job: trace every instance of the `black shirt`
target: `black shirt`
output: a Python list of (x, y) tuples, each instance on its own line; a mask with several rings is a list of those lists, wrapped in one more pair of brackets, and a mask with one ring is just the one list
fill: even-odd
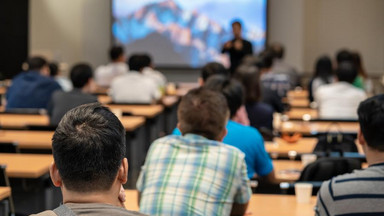
[[(230, 62), (231, 64), (230, 69), (232, 74), (234, 73), (236, 68), (240, 65), (242, 59), (247, 55), (252, 55), (253, 53), (253, 49), (252, 45), (249, 41), (242, 39), (241, 40), (243, 45), (241, 50), (238, 50), (233, 47), (235, 46), (230, 47), (232, 48), (227, 49), (223, 47), (222, 49), (222, 53), (228, 52), (230, 56)], [(236, 39), (234, 39), (231, 41), (233, 45), (234, 43)]]

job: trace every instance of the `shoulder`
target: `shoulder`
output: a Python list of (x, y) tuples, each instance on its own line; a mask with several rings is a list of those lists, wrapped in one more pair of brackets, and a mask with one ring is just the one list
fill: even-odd
[(247, 136), (252, 136), (257, 137), (261, 136), (258, 130), (250, 126), (246, 126), (233, 121), (229, 121), (227, 125), (228, 134), (229, 133), (235, 132), (241, 134), (240, 136), (246, 135)]
[(49, 210), (36, 214), (32, 214), (31, 216), (57, 216), (53, 211)]

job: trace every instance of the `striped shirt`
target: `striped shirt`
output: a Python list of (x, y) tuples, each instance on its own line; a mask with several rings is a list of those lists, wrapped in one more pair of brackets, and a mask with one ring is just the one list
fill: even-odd
[(315, 209), (317, 214), (316, 215), (326, 216), (333, 215), (341, 216), (376, 215), (384, 215), (384, 163), (372, 165), (368, 168), (363, 170), (356, 170), (350, 174), (341, 175), (323, 183), (318, 195), (317, 204)]
[(247, 171), (243, 153), (234, 147), (215, 141), (209, 140), (201, 136), (190, 134), (183, 136), (177, 136), (171, 135), (157, 140), (152, 144), (141, 172), (137, 184), (137, 189), (141, 192), (140, 211), (150, 215), (228, 215), (230, 214), (233, 203), (246, 204), (251, 196), (251, 192), (247, 175)]

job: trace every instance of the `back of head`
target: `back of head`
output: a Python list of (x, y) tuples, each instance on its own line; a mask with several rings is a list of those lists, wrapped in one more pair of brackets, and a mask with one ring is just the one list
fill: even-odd
[(352, 62), (353, 60), (353, 58), (351, 54), (348, 50), (344, 49), (343, 49), (339, 51), (338, 51), (336, 55), (336, 60), (338, 65), (342, 63), (343, 62)]
[(238, 80), (243, 84), (245, 92), (245, 99), (246, 103), (251, 103), (260, 101), (261, 95), (260, 78), (260, 74), (258, 69), (256, 66), (248, 65), (240, 65), (237, 69), (234, 75), (234, 78)]
[(337, 74), (338, 81), (342, 81), (350, 83), (353, 83), (356, 78), (358, 74), (357, 70), (353, 63), (351, 62), (342, 62), (338, 67), (336, 71), (336, 76)]
[(267, 49), (260, 53), (259, 57), (259, 61), (257, 65), (259, 69), (268, 69), (272, 67), (274, 55), (273, 51), (271, 49)]
[(227, 103), (223, 95), (217, 92), (201, 88), (190, 90), (183, 98), (182, 98), (178, 108), (178, 115), (180, 131), (184, 134), (191, 133), (200, 135), (212, 140), (217, 140), (221, 133), (225, 128), (228, 115)]
[(384, 126), (383, 128), (384, 122), (384, 95), (382, 94), (367, 99), (359, 104), (357, 114), (358, 112), (358, 118), (360, 125), (361, 130), (364, 137), (368, 146), (372, 148), (381, 152), (384, 152)]
[(124, 55), (124, 51), (123, 47), (119, 46), (113, 46), (109, 51), (109, 56), (112, 61), (116, 61), (117, 60), (122, 56)]
[(333, 70), (332, 63), (331, 59), (327, 56), (322, 56), (317, 60), (315, 68), (315, 76), (313, 77), (319, 77), (328, 83), (328, 78), (333, 75)]
[(40, 71), (43, 67), (48, 65), (48, 63), (45, 58), (38, 56), (34, 56), (36, 57), (32, 57), (27, 60), (28, 68), (28, 70), (33, 71)]
[(277, 59), (282, 59), (284, 56), (284, 51), (285, 53), (284, 46), (282, 44), (278, 43), (273, 43), (270, 47), (273, 53), (274, 58)]
[(238, 81), (234, 79), (230, 79), (220, 76), (216, 75), (211, 77), (207, 80), (207, 81), (204, 86), (204, 88), (211, 90), (217, 91), (223, 94), (226, 98), (231, 118), (235, 115), (237, 111), (244, 103), (244, 90), (242, 84)]
[(229, 77), (229, 72), (222, 64), (215, 62), (210, 62), (203, 67), (201, 71), (201, 76), (204, 82), (206, 82), (209, 77), (215, 75), (221, 75), (225, 77)]
[(138, 54), (134, 54), (130, 56), (128, 60), (128, 65), (130, 69), (131, 70), (135, 71), (139, 71), (139, 72), (145, 67), (146, 67), (147, 60), (145, 56), (143, 55)]
[(116, 116), (107, 108), (102, 106), (98, 102), (77, 107), (67, 112), (60, 122), (53, 136), (52, 143), (54, 160), (58, 169), (64, 185), (67, 190), (84, 193), (85, 192), (105, 191), (110, 189), (117, 175), (118, 170), (125, 155), (125, 132), (124, 128)]
[(152, 59), (150, 55), (145, 53), (143, 54), (142, 55), (144, 67), (150, 67), (152, 64)]
[(57, 63), (56, 62), (52, 62), (50, 63), (49, 64), (50, 76), (53, 77), (57, 76), (59, 72), (59, 68)]
[(93, 76), (93, 71), (90, 65), (89, 65), (85, 63), (81, 63), (74, 66), (73, 66), (70, 72), (70, 78), (75, 89), (76, 88), (83, 88)]

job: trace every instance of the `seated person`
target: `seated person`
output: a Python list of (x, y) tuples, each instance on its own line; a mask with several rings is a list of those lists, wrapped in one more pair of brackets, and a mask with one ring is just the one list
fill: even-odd
[(178, 108), (178, 126), (183, 136), (170, 135), (157, 140), (151, 145), (137, 183), (140, 200), (140, 211), (150, 215), (244, 215), (251, 195), (243, 153), (234, 147), (220, 143), (226, 133), (225, 125), (229, 114), (224, 96), (216, 92), (200, 88), (192, 90), (183, 97)]
[(63, 205), (51, 211), (46, 211), (36, 215), (43, 216), (64, 215), (142, 215), (142, 214), (124, 209), (122, 185), (127, 182), (128, 164), (125, 154), (126, 150), (125, 131), (124, 127), (115, 115), (106, 108), (97, 103), (83, 105), (75, 108), (66, 113), (57, 128), (53, 136), (52, 143), (52, 148), (54, 160), (50, 167), (50, 173), (51, 179), (54, 185), (61, 188), (63, 199)]
[[(268, 154), (265, 150), (264, 141), (258, 130), (252, 127), (240, 124), (232, 120), (236, 113), (243, 103), (243, 87), (237, 80), (229, 80), (220, 76), (211, 76), (203, 87), (220, 92), (225, 95), (230, 112), (230, 118), (226, 125), (227, 133), (223, 140), (224, 143), (235, 147), (241, 150), (245, 155), (245, 159), (247, 166), (247, 173), (249, 178), (253, 178), (257, 175), (261, 181), (273, 183), (275, 180), (273, 166), (272, 162)], [(176, 128), (172, 133), (180, 136), (180, 131)]]
[(336, 71), (336, 82), (326, 85), (321, 86), (315, 91), (314, 98), (318, 106), (319, 112), (319, 117), (325, 119), (357, 119), (356, 111), (358, 106), (360, 102), (366, 99), (366, 95), (364, 91), (352, 85), (358, 73), (356, 69), (352, 63), (348, 62), (342, 62), (338, 67)]
[(46, 109), (49, 101), (50, 101), (53, 92), (57, 90), (61, 90), (60, 86), (54, 79), (50, 77), (50, 73), (47, 61), (41, 57), (32, 57), (27, 60), (28, 67), (28, 71), (21, 73), (14, 78), (11, 85), (8, 89), (6, 95), (6, 109), (8, 110), (16, 108), (27, 108)]
[(111, 62), (109, 64), (100, 66), (95, 70), (95, 79), (96, 83), (98, 86), (107, 88), (110, 87), (111, 83), (115, 77), (126, 74), (129, 70), (127, 64), (124, 62), (126, 62), (126, 58), (124, 54), (124, 50), (123, 47), (119, 46), (113, 46), (109, 51), (109, 57)]
[(143, 70), (146, 66), (146, 61), (144, 56), (133, 54), (128, 60), (128, 64), (131, 71), (124, 75), (117, 77), (112, 81), (110, 94), (114, 103), (128, 103), (149, 104), (154, 103), (161, 98), (161, 93), (155, 81), (143, 74)]
[(53, 95), (48, 107), (48, 113), (50, 117), (50, 124), (56, 126), (67, 111), (80, 105), (90, 103), (97, 102), (97, 97), (90, 94), (93, 90), (94, 87), (93, 74), (92, 68), (87, 64), (77, 64), (71, 69), (70, 76), (74, 88), (71, 92), (56, 91)]
[(154, 69), (152, 58), (147, 54), (143, 54), (142, 56), (145, 61), (145, 66), (143, 70), (143, 74), (149, 77), (155, 81), (159, 89), (161, 89), (163, 92), (165, 89), (165, 87), (167, 83), (166, 77), (160, 72)]
[(384, 196), (384, 186), (383, 188), (384, 175), (384, 95), (378, 95), (361, 102), (358, 108), (358, 118), (361, 129), (358, 134), (358, 140), (366, 156), (369, 167), (362, 170), (356, 170), (350, 174), (341, 175), (323, 183), (318, 194), (316, 209), (316, 215), (384, 215), (384, 207), (382, 204)]
[(71, 82), (68, 78), (68, 77), (61, 75), (59, 67), (57, 63), (55, 62), (51, 62), (50, 64), (49, 62), (50, 75), (61, 87), (63, 91), (68, 92), (72, 90), (73, 88), (73, 86)]

